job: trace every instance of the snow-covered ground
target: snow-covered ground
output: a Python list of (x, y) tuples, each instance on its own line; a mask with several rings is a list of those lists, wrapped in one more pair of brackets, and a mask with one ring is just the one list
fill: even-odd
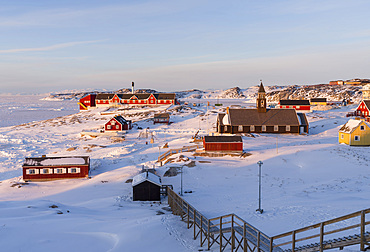
[[(82, 129), (100, 128), (111, 116), (99, 114), (104, 109), (95, 109), (57, 118), (20, 125), (0, 128), (0, 246), (7, 251), (198, 251), (199, 240), (193, 241), (192, 233), (180, 219), (169, 212), (166, 204), (132, 202), (132, 185), (125, 182), (140, 172), (142, 165), (152, 167), (159, 155), (168, 149), (157, 148), (168, 141), (170, 149), (193, 145), (191, 138), (200, 127), (203, 135), (211, 131), (215, 125), (217, 112), (225, 109), (201, 106), (160, 106), (157, 111), (168, 110), (171, 114), (172, 125), (152, 125), (153, 109), (139, 108), (124, 111), (124, 117), (135, 122), (134, 129), (128, 132), (125, 142), (117, 142), (105, 137), (92, 138), (79, 136)], [(245, 158), (233, 157), (213, 158), (195, 157), (190, 153), (184, 153), (196, 166), (183, 166), (184, 189), (193, 191), (183, 197), (206, 216), (211, 218), (230, 213), (235, 213), (267, 234), (274, 235), (369, 207), (370, 177), (367, 172), (370, 159), (368, 147), (351, 147), (338, 144), (338, 128), (347, 121), (345, 114), (355, 108), (353, 106), (307, 114), (310, 125), (310, 135), (278, 135), (262, 134), (255, 137), (243, 137), (245, 151), (253, 154)], [(22, 183), (21, 167), (25, 157), (44, 155), (52, 156), (65, 155), (89, 155), (91, 159), (91, 179), (63, 180), (58, 181)], [(158, 174), (162, 176), (163, 184), (173, 184), (175, 191), (180, 191), (180, 176), (163, 177), (168, 167), (183, 165), (184, 161), (157, 167)], [(258, 205), (258, 167), (256, 162), (262, 160), (262, 201), (263, 215), (255, 212)], [(154, 132), (154, 144), (146, 144), (148, 139), (137, 138), (142, 130), (137, 127)], [(344, 251), (359, 251), (357, 246)]]

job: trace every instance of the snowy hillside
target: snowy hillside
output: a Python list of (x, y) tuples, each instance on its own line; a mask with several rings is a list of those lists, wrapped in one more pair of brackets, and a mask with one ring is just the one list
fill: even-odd
[[(134, 129), (127, 132), (125, 142), (105, 137), (81, 137), (80, 131), (98, 129), (112, 116), (99, 114), (103, 109), (95, 109), (57, 118), (16, 126), (0, 128), (0, 219), (1, 247), (9, 251), (199, 251), (199, 240), (192, 239), (192, 230), (188, 230), (180, 217), (171, 214), (165, 200), (160, 204), (132, 202), (132, 185), (126, 182), (140, 172), (142, 165), (149, 167), (155, 166), (164, 184), (172, 184), (177, 193), (180, 189), (180, 175), (169, 177), (163, 176), (170, 167), (183, 167), (184, 191), (192, 191), (183, 197), (205, 215), (210, 218), (233, 212), (269, 235), (275, 235), (369, 207), (370, 183), (368, 168), (370, 161), (368, 147), (351, 147), (338, 144), (338, 130), (347, 120), (345, 114), (354, 109), (355, 105), (326, 111), (307, 114), (310, 125), (310, 135), (282, 135), (256, 134), (252, 137), (243, 137), (244, 151), (252, 154), (246, 158), (234, 157), (213, 158), (193, 156), (190, 152), (181, 154), (186, 157), (161, 167), (155, 162), (160, 154), (168, 150), (159, 148), (168, 142), (170, 149), (194, 145), (190, 138), (200, 129), (203, 136), (214, 129), (217, 113), (226, 109), (201, 106), (163, 106), (152, 108), (134, 108), (121, 111), (122, 116), (134, 122)], [(44, 155), (50, 156), (69, 155), (89, 155), (91, 159), (91, 179), (82, 179), (23, 183), (21, 175), (21, 167), (25, 157)], [(246, 89), (232, 89), (227, 92), (189, 91), (183, 98), (196, 94), (217, 98), (221, 94), (252, 99), (257, 87)], [(263, 214), (256, 213), (258, 202), (258, 167), (256, 162), (263, 160), (262, 175)], [(153, 113), (166, 110), (171, 114), (171, 125), (152, 124)], [(147, 127), (154, 136), (154, 144), (147, 144), (148, 139), (138, 137)], [(358, 247), (354, 246), (343, 251), (359, 251)], [(268, 93), (274, 88), (266, 88)]]
[[(363, 86), (350, 86), (346, 85), (342, 86), (316, 85), (305, 85), (301, 86), (294, 85), (290, 86), (265, 86), (268, 102), (277, 102), (281, 99), (307, 99), (319, 97), (324, 97), (331, 101), (341, 101), (344, 99), (350, 99), (357, 103), (361, 98), (362, 93), (360, 90)], [(196, 89), (184, 91), (179, 91), (175, 92), (177, 98), (181, 100), (192, 99), (246, 99), (254, 102), (258, 88), (258, 86), (254, 86), (247, 88), (243, 88), (235, 87), (224, 90), (198, 90)], [(68, 93), (52, 94), (44, 98), (47, 100), (64, 99), (79, 99), (89, 92), (66, 92)], [(151, 89), (139, 89), (134, 92), (141, 93), (155, 93), (159, 91)], [(111, 91), (109, 92), (130, 93), (131, 89), (124, 88), (116, 91)]]

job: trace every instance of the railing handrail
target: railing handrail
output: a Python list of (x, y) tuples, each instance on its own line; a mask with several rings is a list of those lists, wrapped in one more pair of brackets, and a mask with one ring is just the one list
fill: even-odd
[(329, 225), (334, 223), (341, 222), (345, 220), (357, 217), (359, 217), (364, 210), (365, 214), (370, 213), (370, 208), (360, 211), (359, 211), (352, 213), (339, 217), (329, 220), (318, 223), (312, 225), (297, 229), (287, 232), (274, 236), (272, 237), (275, 239), (277, 239), (291, 235), (292, 235), (293, 232), (298, 233), (318, 228), (323, 224), (325, 225)]
[(160, 155), (159, 155), (158, 159), (159, 163), (161, 161), (168, 156), (174, 154), (179, 153), (179, 151), (181, 152), (188, 151), (192, 151), (198, 149), (199, 147), (198, 145), (194, 145), (192, 146), (184, 146), (181, 148), (171, 149)]

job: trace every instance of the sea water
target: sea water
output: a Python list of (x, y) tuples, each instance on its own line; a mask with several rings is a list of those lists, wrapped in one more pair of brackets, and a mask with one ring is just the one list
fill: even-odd
[(35, 121), (39, 121), (72, 114), (79, 112), (79, 107), (77, 104), (77, 100), (42, 100), (47, 95), (0, 95), (0, 127), (4, 127), (18, 125)]

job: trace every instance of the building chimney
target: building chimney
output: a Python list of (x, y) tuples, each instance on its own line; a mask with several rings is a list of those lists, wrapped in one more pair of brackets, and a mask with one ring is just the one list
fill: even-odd
[(134, 82), (132, 82), (132, 94), (134, 94)]

